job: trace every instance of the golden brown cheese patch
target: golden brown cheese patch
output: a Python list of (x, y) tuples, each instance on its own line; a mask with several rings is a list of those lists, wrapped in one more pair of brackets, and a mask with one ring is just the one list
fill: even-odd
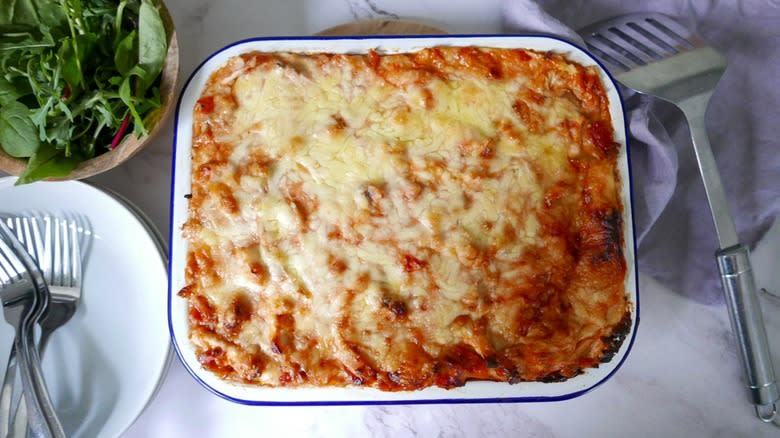
[(563, 380), (612, 357), (632, 322), (624, 284), (626, 273), (617, 153), (604, 87), (595, 69), (583, 67), (556, 54), (523, 50), (439, 47), (403, 54), (336, 55), (332, 54), (249, 53), (233, 58), (212, 74), (194, 110), (191, 199), (184, 233), (189, 245), (185, 287), (179, 294), (189, 300), (191, 337), (203, 366), (227, 379), (267, 386), (328, 385), (362, 385), (393, 391), (436, 386), (451, 388), (475, 379), (515, 382)]

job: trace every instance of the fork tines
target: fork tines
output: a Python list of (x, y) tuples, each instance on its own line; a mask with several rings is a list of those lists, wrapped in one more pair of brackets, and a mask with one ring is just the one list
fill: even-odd
[(21, 272), (25, 269), (18, 260), (6, 256), (5, 254), (10, 254), (12, 253), (11, 249), (0, 235), (0, 286), (12, 280), (12, 279), (18, 276), (17, 272)]
[(32, 213), (24, 216), (4, 216), (3, 219), (39, 266), (45, 275), (46, 282), (73, 288), (78, 284), (70, 284), (76, 279), (80, 277), (80, 256), (83, 251), (82, 244), (86, 235), (91, 234), (84, 225), (82, 218), (66, 215), (64, 218), (47, 214)]
[(9, 217), (6, 219), (6, 223), (11, 230), (15, 233), (18, 241), (23, 244), (28, 253), (32, 256), (34, 260), (38, 261), (41, 255), (37, 249), (41, 247), (36, 244), (40, 241), (40, 236), (39, 229), (36, 224), (37, 218), (32, 216), (28, 217), (24, 216), (22, 217)]
[(57, 284), (67, 287), (73, 287), (78, 286), (75, 282), (80, 276), (80, 272), (81, 268), (80, 264), (79, 245), (79, 231), (82, 231), (75, 220), (45, 217), (44, 219), (45, 227), (44, 234), (48, 236), (53, 235), (50, 241), (55, 243), (48, 248), (52, 254), (44, 254), (48, 264), (49, 262), (56, 268), (51, 270), (52, 274), (51, 282)]

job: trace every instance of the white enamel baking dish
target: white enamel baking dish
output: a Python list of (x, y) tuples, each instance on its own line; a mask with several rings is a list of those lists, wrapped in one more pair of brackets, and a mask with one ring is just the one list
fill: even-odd
[[(529, 36), (483, 36), (319, 37), (263, 38), (240, 41), (219, 50), (203, 62), (186, 82), (178, 103), (175, 121), (173, 169), (172, 173), (169, 284), (169, 326), (175, 348), (184, 365), (195, 379), (212, 392), (234, 402), (253, 405), (315, 405), (528, 402), (564, 400), (582, 395), (608, 380), (623, 363), (633, 343), (639, 318), (638, 289), (625, 115), (620, 95), (614, 81), (595, 59), (582, 48), (554, 37), (533, 35)], [(250, 51), (273, 51), (351, 53), (366, 53), (370, 48), (383, 52), (409, 52), (432, 46), (475, 46), (505, 48), (520, 48), (563, 53), (570, 59), (585, 65), (597, 66), (605, 83), (617, 142), (621, 145), (618, 163), (622, 184), (624, 249), (628, 269), (625, 286), (631, 300), (633, 321), (629, 332), (612, 360), (566, 381), (553, 383), (527, 382), (512, 385), (500, 382), (468, 382), (465, 386), (449, 390), (436, 387), (406, 392), (384, 392), (371, 388), (354, 387), (342, 388), (275, 388), (259, 387), (224, 381), (200, 366), (188, 337), (188, 302), (175, 294), (183, 287), (187, 247), (180, 230), (188, 215), (186, 194), (190, 193), (192, 121), (193, 108), (210, 74), (233, 56)]]

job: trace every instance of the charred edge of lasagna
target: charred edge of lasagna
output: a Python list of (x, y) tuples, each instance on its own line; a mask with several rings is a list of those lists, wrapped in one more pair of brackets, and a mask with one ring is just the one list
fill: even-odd
[(603, 250), (600, 256), (600, 261), (620, 260), (624, 259), (622, 248), (623, 244), (622, 227), (622, 213), (614, 209), (608, 210), (599, 214), (600, 224), (604, 233)]
[(602, 338), (602, 339), (605, 344), (605, 348), (601, 358), (601, 363), (605, 363), (610, 362), (617, 353), (625, 340), (631, 329), (633, 319), (630, 311), (626, 311), (619, 323), (615, 325), (611, 334)]
[[(541, 382), (546, 383), (554, 383), (563, 382), (574, 376), (567, 376), (563, 374), (559, 371), (557, 371), (547, 375), (540, 379)], [(581, 373), (581, 370), (578, 370), (575, 374), (575, 376)]]

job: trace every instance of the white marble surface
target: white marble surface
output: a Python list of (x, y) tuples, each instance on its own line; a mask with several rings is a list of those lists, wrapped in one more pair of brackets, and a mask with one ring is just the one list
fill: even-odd
[[(201, 388), (176, 360), (156, 398), (126, 435), (130, 437), (225, 436), (531, 436), (535, 437), (578, 436), (678, 436), (761, 437), (780, 436), (780, 428), (758, 422), (746, 398), (741, 380), (741, 372), (725, 308), (695, 303), (655, 283), (652, 279), (641, 277), (641, 320), (634, 348), (623, 367), (611, 380), (590, 393), (570, 401), (536, 404), (398, 406), (374, 407), (246, 407), (225, 401)], [(453, 33), (488, 33), (501, 31), (501, 0), (409, 0), (399, 1), (361, 0), (254, 0), (166, 0), (177, 27), (181, 51), (181, 76), (185, 80), (201, 60), (227, 43), (254, 36), (310, 34), (346, 21), (381, 16), (411, 18), (440, 26)], [(122, 193), (148, 213), (157, 226), (167, 235), (172, 129), (168, 129), (153, 144), (124, 166), (91, 179)], [(775, 226), (772, 238), (766, 240), (755, 252), (760, 285), (780, 291), (780, 272), (776, 269), (780, 253), (780, 227)], [(780, 300), (762, 299), (776, 365), (780, 363)]]

